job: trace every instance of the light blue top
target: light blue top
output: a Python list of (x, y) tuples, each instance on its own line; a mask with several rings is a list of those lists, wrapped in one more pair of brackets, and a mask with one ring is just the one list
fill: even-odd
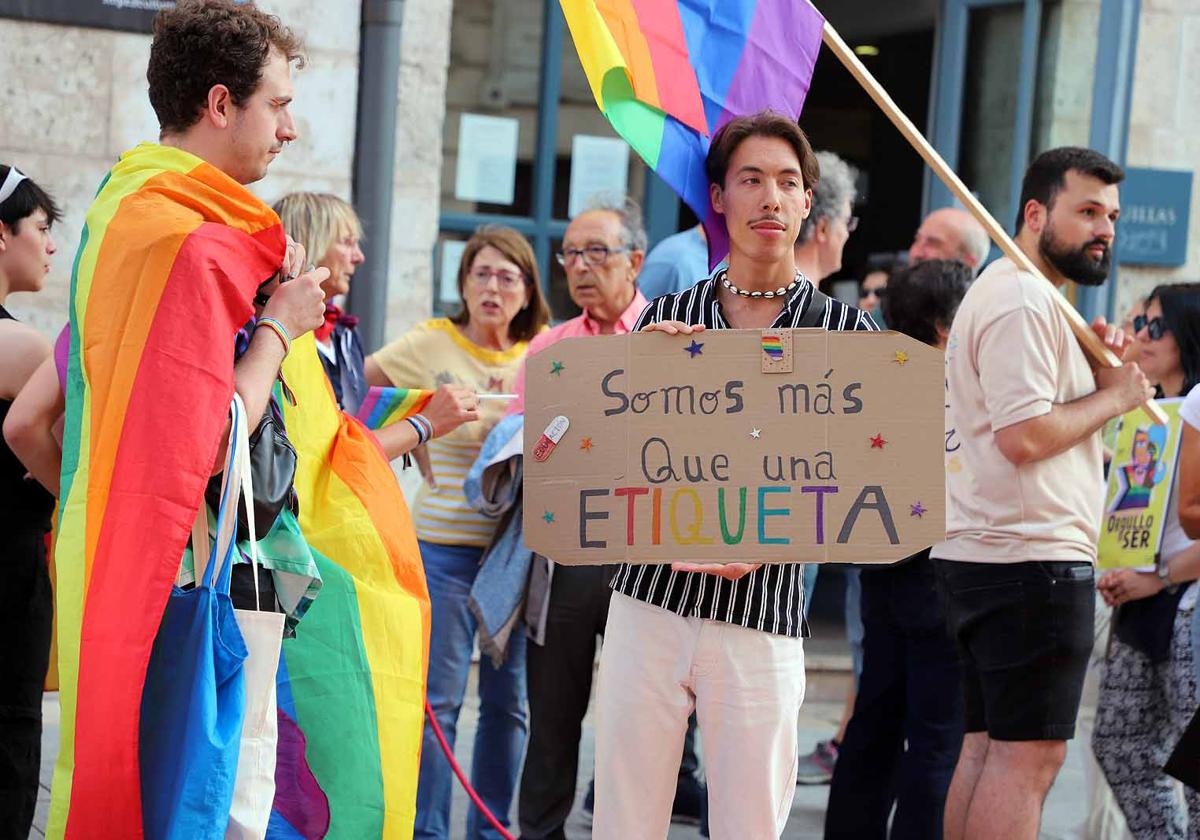
[(648, 253), (637, 281), (638, 285), (648, 302), (665, 294), (677, 293), (690, 288), (709, 275), (707, 245), (697, 225), (687, 230), (665, 238)]

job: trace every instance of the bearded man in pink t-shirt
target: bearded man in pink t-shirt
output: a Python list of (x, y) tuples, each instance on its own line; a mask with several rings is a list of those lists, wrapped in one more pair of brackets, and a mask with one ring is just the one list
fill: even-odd
[[(1089, 149), (1066, 147), (1043, 152), (1029, 167), (1022, 187), (1017, 243), (1051, 285), (1002, 258), (989, 266), (970, 288), (955, 317), (946, 352), (947, 540), (932, 549), (947, 604), (948, 623), (962, 653), (967, 732), (948, 796), (944, 826), (947, 840), (987, 838), (1036, 839), (1043, 800), (1065, 758), (1066, 740), (1073, 737), (1085, 672), (1093, 641), (1094, 567), (1103, 496), (1101, 426), (1153, 397), (1153, 389), (1136, 364), (1093, 372), (1054, 296), (1068, 280), (1084, 285), (1101, 285), (1109, 273), (1123, 171), (1112, 161)], [(1119, 356), (1128, 340), (1121, 330), (1098, 319), (1093, 328)]]

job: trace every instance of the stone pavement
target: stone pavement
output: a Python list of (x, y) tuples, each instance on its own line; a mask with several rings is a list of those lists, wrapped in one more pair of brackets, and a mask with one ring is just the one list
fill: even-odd
[[(1083, 838), (1072, 830), (1084, 819), (1085, 791), (1081, 751), (1086, 746), (1077, 739), (1071, 742), (1067, 762), (1047, 800), (1042, 838)], [(808, 840), (821, 837), (828, 786), (799, 786), (785, 836), (787, 840)], [(48, 694), (44, 703), (45, 733), (43, 738), (42, 789), (35, 826), (30, 839), (43, 837), (48, 806), (51, 771), (58, 744), (59, 707), (57, 694)], [(801, 712), (800, 727), (800, 748), (806, 752), (817, 739), (827, 738), (835, 727), (840, 714), (840, 703), (823, 698), (806, 702)], [(590, 715), (585, 724), (581, 755), (581, 769), (577, 804), (567, 827), (569, 840), (583, 840), (590, 836), (590, 821), (580, 807), (586, 787), (593, 758), (593, 721)], [(470, 772), (470, 746), (473, 742), (478, 712), (478, 698), (473, 678), (460, 719), (457, 755), (466, 773)], [(456, 784), (453, 805), (453, 838), (463, 837), (468, 799)], [(698, 828), (673, 825), (668, 837), (672, 840), (694, 840), (700, 837)], [(1090, 717), (1094, 710), (1086, 707), (1083, 714)], [(515, 802), (512, 817), (515, 824)]]

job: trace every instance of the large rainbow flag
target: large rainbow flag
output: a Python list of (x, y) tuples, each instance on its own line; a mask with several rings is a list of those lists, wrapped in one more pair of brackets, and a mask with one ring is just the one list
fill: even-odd
[[(339, 410), (311, 334), (295, 340), (282, 372), (295, 396), (295, 405), (283, 401), (287, 433), (299, 456), (295, 486), (299, 498), (301, 531), (315, 554), (324, 587), (298, 627), (296, 638), (284, 640), (279, 696), (281, 712), (294, 719), (307, 741), (307, 762), (329, 801), (330, 838), (408, 838), (412, 837), (424, 707), (424, 692), (430, 627), (429, 602), (418, 546), (405, 501), (387, 460), (372, 434), (359, 422)], [(312, 819), (314, 830), (287, 821), (288, 807), (277, 795), (272, 837), (309, 839), (318, 836), (322, 820)], [(306, 811), (290, 794), (296, 815)]]
[(174, 148), (145, 143), (124, 154), (105, 179), (88, 213), (72, 274), (61, 499), (55, 549), (61, 714), (61, 746), (54, 774), (48, 836), (79, 838), (141, 838), (142, 830), (138, 753), (138, 721), (144, 680), (154, 638), (217, 453), (233, 389), (234, 336), (250, 315), (255, 288), (282, 265), (286, 240), (277, 216), (247, 189), (201, 159)]
[(711, 136), (731, 118), (768, 109), (798, 117), (808, 91), (822, 39), (824, 19), (809, 0), (559, 0), (597, 104), (613, 126), (653, 170), (684, 199), (705, 225), (713, 265), (728, 253), (728, 239), (723, 217), (712, 212), (704, 163)]

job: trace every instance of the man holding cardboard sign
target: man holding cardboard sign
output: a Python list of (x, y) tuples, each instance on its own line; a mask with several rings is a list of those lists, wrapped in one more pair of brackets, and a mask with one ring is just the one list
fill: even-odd
[[(1107, 420), (1147, 402), (1155, 393), (1136, 364), (1093, 372), (1054, 299), (1055, 289), (1003, 258), (991, 264), (969, 289), (954, 320), (946, 354), (947, 540), (932, 551), (946, 595), (949, 626), (963, 654), (967, 732), (948, 797), (945, 819), (946, 838), (1036, 838), (1044, 799), (1065, 757), (1066, 741), (1073, 736), (1084, 676), (1093, 642), (1093, 568), (1102, 513), (1102, 454), (1099, 430)], [(1043, 153), (1031, 164), (1023, 182), (1017, 244), (1043, 274), (1061, 288), (1068, 281), (1097, 286), (1108, 276), (1123, 171), (1105, 157), (1088, 149), (1060, 148)], [(1119, 356), (1127, 340), (1121, 331), (1098, 320), (1093, 328)]]
[[(689, 712), (695, 705), (709, 769), (709, 815), (712, 837), (770, 837), (782, 833), (794, 794), (797, 747), (796, 722), (805, 687), (801, 569), (799, 563), (772, 565), (733, 562), (722, 565), (623, 565), (616, 578), (601, 661), (598, 694), (596, 807), (592, 835), (598, 839), (666, 836), (678, 761)], [(823, 295), (795, 268), (793, 248), (802, 220), (808, 215), (818, 166), (807, 138), (793, 121), (773, 113), (733, 119), (715, 135), (706, 163), (713, 209), (723, 215), (731, 238), (729, 264), (687, 291), (658, 299), (639, 319), (639, 328), (692, 337), (680, 362), (703, 355), (702, 329), (819, 327), (837, 330), (876, 330), (868, 315)], [(725, 382), (716, 398), (734, 407), (739, 396), (736, 385)]]

